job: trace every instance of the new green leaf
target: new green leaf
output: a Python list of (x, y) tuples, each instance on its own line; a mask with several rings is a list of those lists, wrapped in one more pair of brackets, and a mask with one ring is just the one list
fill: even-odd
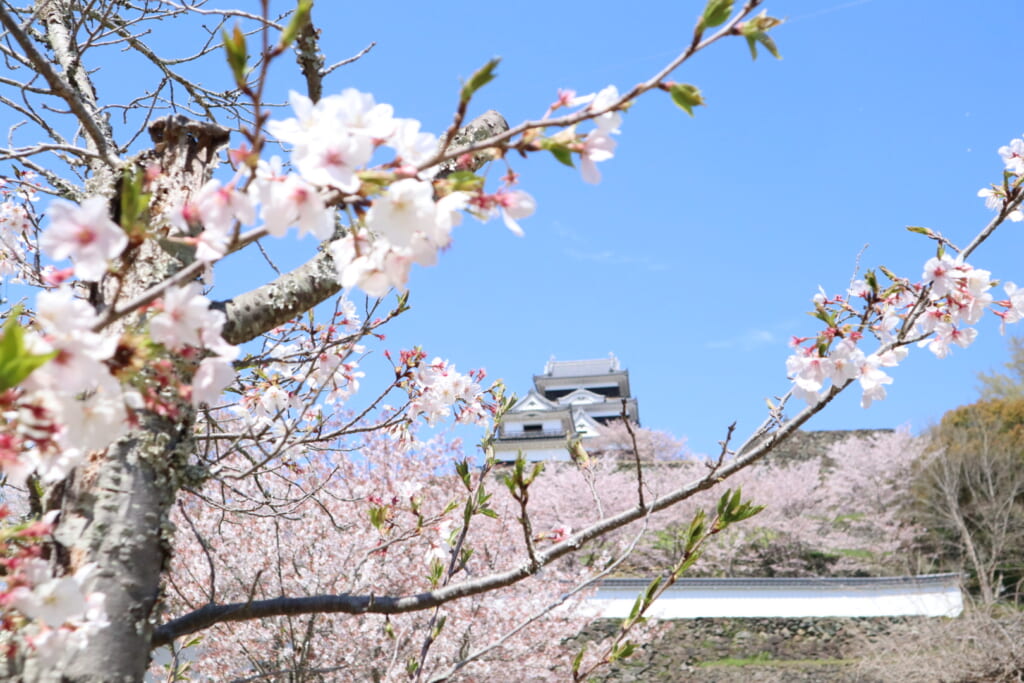
[(475, 72), (463, 85), (460, 95), (460, 100), (462, 105), (467, 104), (478, 89), (482, 87), (494, 79), (496, 75), (494, 71), (500, 61), (500, 58), (493, 58), (482, 67)]
[(245, 35), (237, 24), (229, 35), (227, 30), (222, 30), (223, 41), (228, 61), (237, 85), (241, 87), (246, 85), (246, 77), (248, 56)]
[(308, 22), (313, 4), (313, 0), (299, 0), (295, 11), (292, 15), (288, 25), (285, 28), (281, 35), (280, 44), (282, 48), (287, 47), (293, 42), (300, 31)]
[(10, 312), (2, 329), (3, 335), (0, 339), (0, 391), (4, 391), (18, 385), (36, 369), (57, 356), (57, 351), (41, 354), (34, 354), (26, 348), (24, 338), (24, 329), (18, 324), (17, 319), (22, 311), (19, 306)]
[(693, 111), (693, 107), (698, 106), (703, 106), (705, 103), (699, 89), (694, 85), (677, 83), (670, 86), (669, 92), (675, 104), (688, 113), (691, 117), (694, 116)]
[(733, 0), (709, 0), (702, 17), (703, 25), (706, 27), (712, 28), (720, 25), (726, 21), (732, 13), (733, 7)]

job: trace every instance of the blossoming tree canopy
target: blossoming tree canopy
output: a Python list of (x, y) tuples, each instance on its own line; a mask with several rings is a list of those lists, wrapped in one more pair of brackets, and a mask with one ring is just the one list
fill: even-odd
[[(996, 216), (963, 249), (933, 230), (919, 230), (938, 247), (920, 279), (872, 269), (844, 295), (818, 294), (813, 304), (824, 331), (797, 342), (787, 366), (794, 388), (771, 406), (765, 423), (740, 444), (729, 438), (701, 478), (654, 492), (638, 456), (635, 463), (636, 504), (603, 511), (577, 528), (557, 519), (533, 519), (542, 469), (519, 460), (494, 486), (493, 427), (513, 403), (500, 384), (418, 348), (380, 352), (384, 369), (367, 374), (364, 360), (395, 318), (407, 315), (410, 269), (438, 265), (463, 219), (496, 220), (517, 236), (538, 207), (516, 170), (519, 158), (540, 155), (579, 169), (583, 182), (601, 182), (600, 164), (613, 160), (629, 107), (652, 92), (690, 115), (705, 102), (699, 87), (673, 80), (680, 66), (713, 43), (731, 41), (778, 56), (771, 32), (779, 23), (753, 0), (738, 8), (729, 0), (709, 0), (679, 55), (629, 89), (610, 85), (590, 94), (560, 91), (533, 118), (511, 126), (494, 110), (470, 117), (478, 93), (495, 79), (498, 60), (486, 62), (454, 92), (452, 123), (437, 135), (367, 92), (330, 83), (341, 62), (328, 67), (309, 0), (279, 19), (261, 11), (40, 0), (23, 7), (0, 6), (3, 49), (16, 74), (0, 84), (22, 91), (2, 101), (48, 142), (7, 147), (0, 210), (0, 273), (21, 287), (38, 289), (7, 313), (0, 341), (0, 465), (7, 484), (27, 491), (25, 511), (2, 508), (5, 574), (2, 605), (7, 674), (29, 680), (141, 680), (152, 649), (223, 623), (307, 615), (312, 630), (320, 614), (381, 615), (373, 628), (394, 629), (399, 614), (417, 614), (399, 640), (418, 644), (388, 675), (455, 674), (545, 619), (573, 631), (578, 621), (554, 609), (618, 565), (632, 546), (600, 565), (571, 562), (585, 545), (676, 505), (759, 460), (851, 383), (860, 382), (864, 405), (884, 398), (891, 368), (917, 343), (944, 357), (953, 346), (968, 346), (987, 310), (1009, 323), (1021, 318), (1022, 302), (1012, 283), (997, 301), (991, 274), (966, 262), (1001, 223), (1021, 219), (1020, 140), (1004, 147), (1002, 180), (979, 193)], [(562, 662), (576, 679), (633, 651), (625, 637), (659, 593), (695, 562), (710, 537), (760, 511), (733, 489), (708, 513), (696, 512), (665, 578), (655, 581), (605, 651)], [(244, 588), (217, 579), (209, 523), (262, 517), (261, 537), (274, 536), (273, 591), (258, 572)], [(216, 300), (212, 284), (228, 259), (266, 257), (266, 244), (310, 235), (320, 244), (308, 261), (227, 300)], [(111, 44), (163, 74), (157, 88), (122, 105), (107, 101), (89, 62)], [(312, 516), (324, 539), (356, 532), (337, 503), (356, 504), (370, 524), (332, 569), (312, 565), (287, 522)], [(481, 604), (495, 610), (527, 589), (527, 607), (507, 610), (497, 642), (462, 648), (442, 639), (450, 615), (465, 620)], [(176, 534), (191, 533), (211, 569), (204, 579), (178, 588), (172, 614), (160, 607)], [(217, 24), (198, 50), (185, 59), (164, 59), (149, 47), (148, 33), (178, 21), (198, 31), (197, 17)], [(482, 463), (417, 437), (417, 425), (483, 424)], [(289, 53), (297, 59), (301, 85), (279, 109), (265, 95)], [(183, 69), (225, 57), (232, 84), (225, 92), (206, 87)], [(807, 400), (809, 406), (791, 418), (783, 412), (790, 395)], [(307, 666), (309, 650), (296, 653), (289, 666)], [(151, 147), (127, 153), (147, 137)]]

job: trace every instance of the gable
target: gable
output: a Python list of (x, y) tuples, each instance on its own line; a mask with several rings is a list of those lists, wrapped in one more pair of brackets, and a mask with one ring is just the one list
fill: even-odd
[(576, 409), (573, 413), (573, 425), (576, 431), (581, 437), (586, 438), (599, 436), (601, 428), (600, 424), (584, 411)]
[(557, 399), (558, 403), (564, 405), (580, 405), (587, 404), (604, 403), (607, 399), (601, 395), (586, 389), (581, 388)]
[(510, 409), (510, 413), (559, 410), (560, 406), (553, 402), (548, 400), (532, 389)]

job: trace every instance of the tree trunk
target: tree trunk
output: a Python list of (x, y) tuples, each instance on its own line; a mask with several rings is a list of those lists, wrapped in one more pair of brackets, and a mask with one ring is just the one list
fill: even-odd
[[(104, 593), (110, 626), (100, 631), (62, 673), (61, 680), (89, 683), (128, 683), (142, 680), (149, 663), (151, 637), (155, 619), (154, 608), (159, 599), (161, 574), (170, 557), (173, 528), (169, 522), (170, 509), (188, 471), (188, 459), (193, 450), (194, 413), (175, 420), (147, 416), (142, 426), (79, 469), (67, 487), (57, 539), (69, 556), (74, 567), (88, 561), (99, 563), (100, 571), (95, 589)], [(44, 673), (38, 680), (51, 680)]]
[[(22, 677), (24, 681), (83, 683), (125, 683), (142, 681), (150, 660), (152, 632), (156, 624), (162, 573), (169, 560), (174, 531), (169, 515), (179, 489), (186, 484), (197, 485), (205, 475), (198, 466), (189, 462), (194, 450), (195, 410), (170, 387), (164, 398), (178, 410), (173, 418), (146, 411), (136, 412), (138, 425), (103, 452), (92, 452), (63, 485), (48, 494), (56, 499), (49, 506), (62, 510), (55, 536), (58, 563), (69, 573), (92, 561), (99, 569), (94, 589), (106, 595), (106, 613), (111, 624), (90, 640), (87, 648), (74, 654), (72, 662), (45, 667), (29, 660)], [(229, 131), (215, 124), (194, 122), (179, 116), (168, 116), (154, 122), (149, 129), (156, 147), (129, 163), (138, 169), (157, 163), (163, 173), (151, 184), (151, 228), (161, 233), (166, 212), (195, 194), (211, 176), (218, 163), (218, 150), (228, 142)], [(188, 261), (189, 253), (172, 253), (148, 239), (129, 257), (120, 294), (122, 301), (130, 299), (179, 270)], [(116, 304), (110, 297), (118, 288), (107, 281), (98, 288), (103, 307)], [(192, 363), (177, 360), (178, 381), (191, 383)], [(99, 193), (112, 197), (112, 215), (116, 215), (118, 188)], [(119, 322), (126, 328), (139, 321), (135, 315)]]

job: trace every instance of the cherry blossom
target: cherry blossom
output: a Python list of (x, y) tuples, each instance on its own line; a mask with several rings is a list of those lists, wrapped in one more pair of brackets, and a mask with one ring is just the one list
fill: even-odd
[(202, 294), (201, 286), (195, 282), (168, 291), (161, 300), (160, 312), (152, 317), (149, 326), (152, 339), (173, 349), (179, 350), (187, 346), (213, 348), (218, 348), (222, 342), (218, 341), (225, 320), (223, 312), (210, 309), (210, 300)]
[(318, 240), (326, 240), (332, 235), (334, 226), (334, 211), (326, 207), (323, 199), (315, 187), (294, 173), (282, 173), (280, 157), (274, 156), (269, 163), (261, 160), (257, 165), (256, 180), (249, 188), (250, 196), (260, 204), (259, 214), (268, 233), (276, 237), (284, 237), (288, 228), (292, 226), (298, 226), (300, 237), (311, 232)]
[(1024, 175), (1024, 140), (1018, 138), (1011, 141), (1009, 145), (1000, 147), (998, 151), (1004, 162), (1006, 170), (1016, 175)]
[(517, 221), (532, 215), (536, 209), (536, 201), (526, 192), (516, 190), (498, 192), (495, 199), (505, 225), (509, 230), (518, 236), (523, 236), (523, 232)]
[(412, 166), (417, 166), (428, 160), (436, 153), (438, 145), (437, 137), (433, 134), (420, 131), (421, 123), (414, 119), (396, 119), (393, 133), (387, 140), (386, 144), (394, 149), (398, 157), (406, 164)]
[(391, 185), (381, 197), (374, 201), (366, 216), (365, 223), (367, 228), (387, 239), (389, 243), (397, 247), (409, 247), (412, 243), (414, 235), (421, 232), (429, 241), (437, 242), (438, 233), (437, 208), (433, 198), (433, 188), (430, 183), (409, 178), (397, 181)]
[(1001, 333), (1005, 333), (1005, 325), (1009, 323), (1014, 323), (1018, 322), (1024, 318), (1024, 289), (1017, 287), (1015, 283), (1011, 282), (1007, 282), (1004, 286), (1004, 290), (1009, 298), (1005, 303), (1008, 310), (1001, 314), (1002, 320), (1000, 329)]
[(371, 240), (365, 231), (357, 230), (331, 243), (328, 247), (338, 272), (339, 283), (347, 290), (357, 286), (367, 294), (374, 297), (382, 297), (393, 287), (404, 288), (408, 275), (408, 271), (411, 261), (403, 267), (392, 254), (388, 244), (383, 240)]
[[(613, 85), (609, 85), (597, 93), (591, 101), (588, 108), (594, 111), (599, 111), (607, 109), (616, 103), (620, 98), (617, 88)], [(620, 133), (619, 127), (622, 119), (620, 112), (614, 111), (607, 111), (597, 117), (594, 121), (598, 131), (605, 134)]]
[(40, 247), (48, 255), (57, 260), (71, 258), (74, 263), (74, 274), (82, 280), (99, 280), (107, 270), (108, 263), (119, 255), (127, 245), (128, 240), (123, 230), (109, 218), (109, 203), (102, 197), (90, 197), (78, 205), (59, 199), (54, 199), (46, 213), (50, 220), (50, 224), (40, 237)]
[(860, 367), (858, 380), (862, 389), (861, 406), (866, 409), (876, 400), (883, 400), (886, 396), (885, 385), (891, 384), (893, 379), (882, 370), (883, 360), (878, 356), (873, 354), (866, 358)]
[(601, 174), (595, 163), (610, 160), (613, 156), (617, 143), (605, 132), (598, 129), (589, 133), (584, 140), (581, 154), (580, 165), (582, 177), (585, 182), (592, 184), (598, 184), (601, 180)]
[(435, 358), (431, 363), (419, 365), (415, 373), (415, 396), (410, 405), (410, 413), (414, 416), (421, 416), (430, 426), (455, 413), (459, 421), (470, 423), (477, 422), (486, 414), (478, 405), (483, 397), (482, 389), (471, 377), (457, 372), (454, 365), (440, 358)]
[(191, 397), (193, 405), (198, 406), (204, 404), (214, 404), (228, 386), (234, 381), (236, 374), (230, 359), (218, 356), (206, 358), (202, 360), (193, 378)]
[(245, 225), (255, 222), (255, 208), (250, 197), (238, 190), (235, 180), (224, 184), (219, 179), (212, 179), (204, 185), (193, 199), (171, 211), (168, 217), (172, 225), (183, 235), (195, 235), (196, 259), (211, 262), (223, 257), (232, 238), (236, 222)]

